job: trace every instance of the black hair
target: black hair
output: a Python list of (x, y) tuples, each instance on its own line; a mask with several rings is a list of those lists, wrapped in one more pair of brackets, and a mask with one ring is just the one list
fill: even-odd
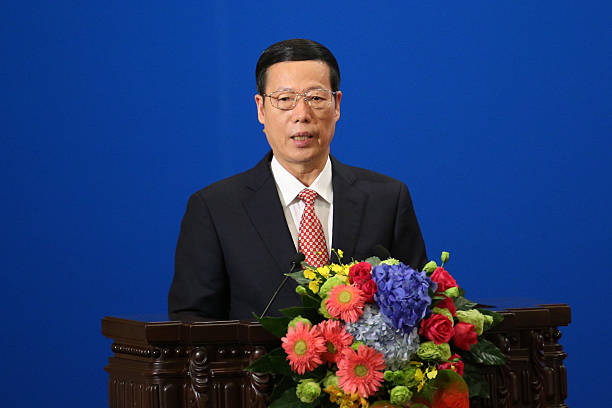
[(265, 93), (266, 76), (267, 70), (270, 66), (278, 62), (295, 61), (320, 60), (328, 65), (330, 73), (330, 82), (332, 91), (338, 91), (340, 83), (340, 73), (338, 64), (334, 56), (331, 51), (321, 44), (311, 40), (303, 39), (291, 39), (278, 42), (268, 47), (261, 55), (257, 63), (255, 71), (257, 90), (261, 96)]

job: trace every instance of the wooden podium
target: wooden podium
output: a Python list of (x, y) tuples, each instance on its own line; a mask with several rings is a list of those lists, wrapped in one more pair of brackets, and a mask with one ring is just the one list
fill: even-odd
[[(114, 341), (111, 347), (113, 353), (105, 369), (109, 374), (109, 407), (114, 408), (168, 408), (267, 407), (267, 398), (273, 386), (272, 377), (243, 371), (250, 363), (281, 343), (257, 323), (244, 321), (192, 322), (144, 321), (105, 316), (102, 320), (102, 333)], [(567, 388), (566, 369), (562, 362), (567, 356), (559, 343), (561, 336), (558, 326), (567, 326), (571, 319), (570, 308), (564, 304), (550, 304), (524, 308), (508, 308), (501, 311), (505, 320), (485, 336), (492, 341), (507, 355), (506, 366), (485, 368), (484, 373), (489, 383), (491, 398), (486, 400), (471, 400), (471, 407), (566, 407)]]

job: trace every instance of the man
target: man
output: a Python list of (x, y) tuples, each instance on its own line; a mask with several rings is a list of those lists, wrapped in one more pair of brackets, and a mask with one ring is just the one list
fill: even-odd
[[(211, 185), (191, 195), (182, 224), (176, 252), (174, 278), (168, 297), (169, 312), (171, 319), (252, 319), (252, 312), (261, 313), (290, 266), (298, 251), (305, 253), (308, 264), (318, 266), (329, 262), (331, 248), (344, 250), (344, 261), (369, 257), (375, 245), (383, 245), (395, 257), (414, 267), (422, 267), (426, 261), (425, 248), (407, 188), (403, 183), (370, 171), (342, 164), (330, 155), (330, 145), (340, 113), (342, 94), (339, 90), (340, 76), (338, 65), (332, 53), (322, 45), (310, 40), (296, 39), (272, 44), (261, 56), (256, 66), (257, 94), (255, 100), (259, 120), (272, 150), (252, 169)], [(281, 290), (272, 310), (299, 304), (294, 283), (289, 283)]]

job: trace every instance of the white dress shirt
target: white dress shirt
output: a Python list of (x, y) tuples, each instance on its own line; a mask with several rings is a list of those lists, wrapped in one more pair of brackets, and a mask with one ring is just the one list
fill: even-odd
[(271, 169), (283, 209), (287, 224), (289, 228), (296, 250), (299, 251), (298, 233), (301, 218), (305, 208), (305, 203), (297, 196), (303, 189), (308, 188), (317, 192), (318, 196), (315, 201), (315, 212), (321, 223), (325, 237), (329, 256), (331, 256), (331, 246), (333, 226), (333, 199), (332, 176), (331, 162), (329, 156), (322, 171), (312, 184), (308, 187), (304, 185), (281, 165), (274, 156), (271, 161)]

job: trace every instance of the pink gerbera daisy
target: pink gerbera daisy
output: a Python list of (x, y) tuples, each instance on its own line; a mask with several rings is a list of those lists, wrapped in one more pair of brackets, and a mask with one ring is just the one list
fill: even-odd
[(298, 322), (295, 327), (289, 327), (288, 331), (286, 336), (282, 338), (282, 346), (286, 353), (292, 369), (299, 374), (303, 374), (307, 371), (311, 371), (322, 363), (321, 354), (326, 351), (325, 340), (316, 326), (311, 328), (302, 322)]
[(346, 332), (344, 325), (340, 321), (334, 320), (325, 320), (318, 325), (320, 332), (325, 339), (327, 351), (322, 354), (323, 361), (327, 361), (330, 365), (337, 362), (341, 356), (343, 350), (351, 345), (353, 341), (353, 337), (350, 333)]
[(346, 285), (338, 285), (332, 289), (326, 302), (326, 306), (329, 314), (334, 318), (338, 318), (350, 323), (356, 322), (362, 314), (365, 301), (365, 297), (362, 291), (357, 287)]
[(348, 348), (343, 351), (342, 357), (337, 364), (338, 366), (337, 376), (339, 385), (345, 393), (349, 394), (357, 392), (362, 397), (366, 398), (375, 393), (381, 385), (383, 379), (383, 375), (382, 371), (385, 367), (383, 355), (372, 348), (362, 344), (356, 353), (352, 348)]

